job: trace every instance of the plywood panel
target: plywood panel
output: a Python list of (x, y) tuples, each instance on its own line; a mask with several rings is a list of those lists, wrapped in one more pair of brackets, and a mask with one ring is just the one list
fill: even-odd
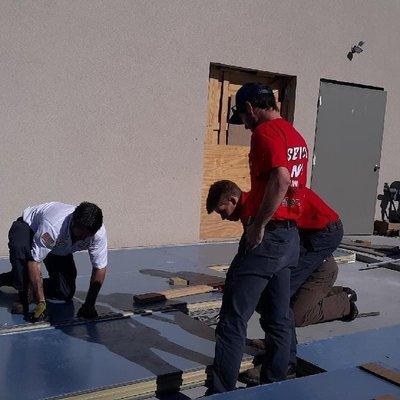
[(218, 70), (215, 70), (210, 73), (210, 77), (208, 91), (208, 108), (207, 125), (207, 129), (205, 139), (205, 143), (214, 144), (218, 144), (218, 138), (220, 126), (219, 119), (219, 111), (221, 98), (222, 80), (222, 71)]
[(208, 215), (205, 207), (208, 190), (211, 184), (218, 180), (225, 179), (231, 180), (238, 184), (241, 189), (246, 191), (250, 189), (250, 183), (248, 163), (248, 156), (249, 148), (241, 146), (230, 146), (208, 145), (206, 144), (204, 150), (204, 171), (201, 200), (201, 212), (200, 239), (227, 238), (232, 238), (239, 237), (242, 232), (242, 228), (241, 224), (228, 221), (222, 221), (219, 216), (215, 213)]
[[(249, 174), (247, 156), (249, 151), (250, 133), (242, 126), (230, 126), (228, 122), (231, 107), (235, 104), (235, 94), (242, 85), (249, 82), (259, 82), (269, 85), (273, 89), (279, 109), (282, 111), (282, 116), (290, 121), (293, 121), (294, 101), (295, 78), (284, 75), (259, 71), (238, 69), (231, 67), (212, 64), (210, 70), (209, 95), (207, 127), (204, 160), (201, 205), (200, 239), (233, 238), (240, 236), (242, 229), (240, 224), (221, 221), (218, 215), (209, 216), (206, 212), (205, 205), (209, 187), (215, 180), (230, 179), (249, 190)], [(288, 92), (286, 87), (289, 83), (293, 84)], [(223, 149), (227, 144), (231, 149)], [(222, 149), (216, 149), (219, 145)], [(287, 93), (294, 95), (287, 96)]]

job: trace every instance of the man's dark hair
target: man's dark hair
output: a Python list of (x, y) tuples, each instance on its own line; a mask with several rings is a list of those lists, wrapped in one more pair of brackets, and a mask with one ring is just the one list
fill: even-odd
[(76, 226), (81, 228), (86, 229), (94, 235), (101, 227), (103, 223), (103, 217), (102, 210), (96, 205), (92, 203), (88, 202), (81, 202), (76, 208), (73, 213), (72, 220)]
[(211, 214), (221, 202), (226, 202), (232, 196), (240, 197), (241, 193), (241, 188), (233, 182), (229, 180), (221, 180), (214, 183), (210, 186), (208, 194), (206, 203), (206, 207), (208, 214)]

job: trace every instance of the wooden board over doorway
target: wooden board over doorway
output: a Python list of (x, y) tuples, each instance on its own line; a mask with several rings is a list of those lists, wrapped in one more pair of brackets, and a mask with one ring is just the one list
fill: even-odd
[(243, 126), (230, 126), (228, 122), (231, 107), (235, 105), (235, 95), (237, 91), (245, 82), (262, 82), (272, 87), (282, 116), (289, 121), (293, 122), (294, 110), (296, 78), (292, 76), (254, 70), (246, 70), (239, 68), (224, 66), (217, 64), (211, 64), (208, 97), (208, 110), (203, 161), (203, 176), (201, 197), (200, 230), (200, 239), (219, 239), (239, 238), (242, 232), (241, 224), (221, 220), (217, 214), (208, 215), (205, 208), (208, 191), (211, 184), (217, 180), (228, 179), (233, 181), (246, 191), (250, 189), (248, 158), (250, 139), (250, 132), (245, 130)]

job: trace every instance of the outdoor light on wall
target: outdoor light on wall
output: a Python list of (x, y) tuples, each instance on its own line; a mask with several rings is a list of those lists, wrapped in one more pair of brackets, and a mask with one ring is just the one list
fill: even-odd
[(363, 52), (363, 48), (361, 47), (366, 43), (363, 41), (361, 41), (357, 44), (359, 45), (353, 45), (350, 52), (347, 54), (347, 58), (351, 61), (353, 58), (354, 54), (360, 53)]

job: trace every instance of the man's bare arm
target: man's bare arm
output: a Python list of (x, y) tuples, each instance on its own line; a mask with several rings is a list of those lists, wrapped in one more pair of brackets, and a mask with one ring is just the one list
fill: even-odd
[(85, 304), (86, 305), (90, 307), (94, 307), (96, 302), (97, 297), (105, 278), (106, 274), (106, 268), (99, 269), (93, 268), (90, 283), (89, 289), (86, 297)]
[(93, 268), (90, 283), (89, 289), (86, 297), (85, 302), (79, 310), (77, 316), (83, 318), (96, 318), (98, 315), (95, 306), (96, 301), (97, 297), (105, 278), (106, 274), (106, 268), (99, 269)]
[(291, 183), (290, 175), (288, 169), (285, 167), (279, 167), (271, 170), (265, 190), (262, 202), (252, 224), (247, 229), (246, 235), (247, 237), (247, 244), (249, 248), (253, 248), (260, 244), (263, 237), (266, 224), (268, 223), (283, 200)]
[(40, 263), (39, 263), (35, 261), (28, 261), (27, 264), (28, 275), (29, 281), (32, 286), (34, 296), (37, 303), (46, 301), (45, 300), (45, 298), (43, 288), (43, 281), (41, 271)]

